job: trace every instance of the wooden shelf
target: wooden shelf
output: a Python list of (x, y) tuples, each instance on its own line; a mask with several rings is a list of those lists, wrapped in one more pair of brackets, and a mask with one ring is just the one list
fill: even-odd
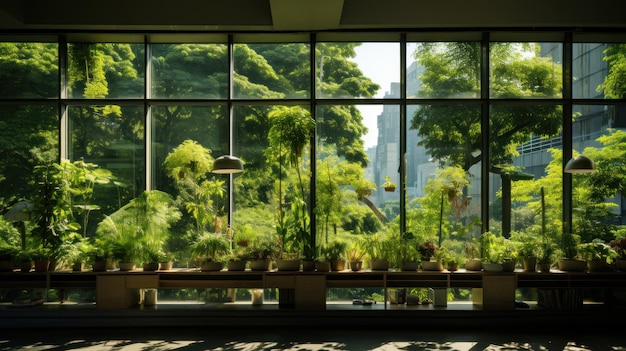
[(197, 269), (175, 269), (168, 271), (145, 272), (140, 269), (131, 271), (84, 272), (57, 271), (41, 273), (0, 272), (0, 288), (11, 289), (51, 289), (96, 288), (97, 308), (108, 309), (125, 309), (138, 303), (137, 293), (145, 289), (172, 288), (248, 288), (253, 289), (274, 288), (281, 289), (281, 295), (289, 297), (284, 302), (303, 309), (323, 309), (326, 305), (326, 290), (330, 288), (380, 288), (385, 290), (389, 288), (431, 288), (436, 290), (452, 288), (471, 288), (475, 304), (487, 310), (503, 310), (514, 309), (515, 288), (537, 288), (543, 291), (558, 290), (564, 292), (585, 289), (613, 289), (626, 288), (626, 272), (571, 272), (553, 271), (549, 273), (528, 272), (490, 273), (460, 270), (455, 272), (443, 271), (372, 271), (366, 270), (355, 272), (348, 270), (337, 272), (327, 272), (231, 271), (203, 272)]

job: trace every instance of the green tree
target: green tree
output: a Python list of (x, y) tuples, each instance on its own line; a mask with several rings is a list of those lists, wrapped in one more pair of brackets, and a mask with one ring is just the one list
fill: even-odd
[[(0, 195), (0, 210), (4, 211), (8, 205), (27, 197), (31, 190), (33, 179), (31, 175), (36, 165), (59, 161), (58, 141), (58, 116), (55, 106), (24, 104), (19, 106), (4, 105), (0, 107), (0, 187), (3, 191)], [(58, 48), (56, 44), (48, 43), (24, 43), (2, 42), (0, 46), (0, 81), (11, 84), (0, 84), (0, 95), (4, 98), (52, 98), (58, 96)]]
[[(347, 218), (349, 209), (354, 209), (353, 205), (358, 205), (358, 201), (367, 202), (366, 197), (377, 187), (374, 183), (366, 179), (364, 175), (364, 169), (358, 164), (342, 160), (338, 156), (334, 155), (332, 146), (325, 146), (326, 151), (330, 151), (329, 156), (322, 150), (318, 150), (317, 170), (316, 187), (317, 204), (315, 208), (317, 224), (317, 238), (325, 243), (333, 239), (330, 235), (331, 227), (333, 235), (337, 233), (337, 227), (342, 224), (342, 219)], [(366, 226), (361, 222), (367, 219), (360, 215), (361, 225), (349, 225), (344, 222), (344, 229), (348, 227), (359, 230), (356, 232), (369, 232), (373, 226)], [(377, 216), (376, 221), (380, 222), (382, 214), (374, 207), (370, 207)]]
[[(458, 165), (467, 171), (472, 166), (483, 160), (481, 140), (481, 115), (478, 107), (456, 105), (426, 105), (418, 109), (411, 120), (411, 129), (415, 130), (420, 138), (418, 145), (425, 147), (427, 152), (442, 164)], [(547, 57), (539, 57), (536, 48), (530, 44), (522, 46), (509, 43), (498, 43), (491, 46), (490, 93), (492, 98), (553, 97), (558, 96), (561, 86), (560, 66)], [(418, 96), (442, 98), (478, 97), (480, 90), (480, 46), (476, 43), (425, 43), (418, 46), (414, 55), (425, 71), (420, 78), (422, 86)], [(490, 109), (490, 166), (493, 172), (497, 173), (496, 165), (509, 164), (517, 154), (516, 147), (527, 141), (531, 135), (554, 136), (560, 131), (561, 119), (560, 107), (548, 105), (527, 106), (498, 106)]]
[(595, 139), (602, 144), (601, 148), (590, 147), (585, 149), (584, 154), (593, 159), (597, 170), (588, 176), (590, 196), (597, 201), (607, 198), (626, 194), (626, 132), (614, 129), (609, 129), (607, 134)]
[(438, 168), (436, 177), (428, 179), (424, 189), (425, 193), (424, 197), (415, 199), (407, 211), (407, 230), (422, 241), (431, 241), (436, 243), (440, 246), (444, 239), (449, 238), (454, 228), (463, 225), (459, 222), (460, 218), (460, 212), (466, 208), (467, 204), (462, 196), (465, 188), (469, 186), (469, 178), (465, 171), (459, 167), (450, 166), (452, 167)]
[(620, 99), (624, 98), (626, 91), (626, 44), (611, 44), (605, 49), (604, 54), (605, 54), (604, 59), (608, 64), (608, 73), (603, 82), (597, 89), (599, 92), (604, 91), (605, 98)]

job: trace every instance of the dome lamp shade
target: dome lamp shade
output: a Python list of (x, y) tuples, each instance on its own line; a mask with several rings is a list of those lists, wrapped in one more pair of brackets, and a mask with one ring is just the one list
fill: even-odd
[(583, 155), (580, 155), (576, 157), (569, 160), (566, 164), (564, 168), (564, 172), (569, 173), (589, 173), (595, 171), (595, 166), (593, 160)]
[(243, 171), (243, 165), (242, 161), (238, 158), (230, 155), (224, 155), (219, 157), (214, 161), (213, 168), (213, 173), (223, 174), (227, 174), (238, 173)]

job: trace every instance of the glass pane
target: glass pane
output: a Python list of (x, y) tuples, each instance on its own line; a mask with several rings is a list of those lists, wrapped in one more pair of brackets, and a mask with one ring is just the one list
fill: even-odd
[(310, 48), (309, 44), (292, 43), (290, 44), (234, 44), (234, 98), (250, 99), (310, 98)]
[(399, 88), (400, 72), (399, 43), (318, 43), (316, 49), (316, 93), (318, 98), (369, 98), (373, 97), (388, 98), (400, 98)]
[(228, 97), (228, 53), (226, 44), (152, 44), (152, 97), (157, 98), (218, 99)]
[[(562, 174), (561, 161), (562, 139), (561, 135), (562, 105), (544, 105), (515, 106), (503, 105), (492, 107), (490, 113), (490, 181), (492, 186), (490, 190), (490, 231), (497, 235), (523, 242), (531, 239), (539, 245), (556, 246), (562, 229)], [(546, 228), (542, 227), (542, 215), (545, 214)]]
[(210, 150), (211, 156), (215, 158), (228, 153), (228, 113), (225, 105), (189, 106), (171, 105), (173, 106), (158, 106), (152, 107), (152, 159), (153, 187), (170, 193), (174, 192), (172, 180), (167, 177), (163, 164), (167, 155), (180, 145), (186, 140), (191, 140)]
[(490, 44), (490, 98), (558, 98), (562, 96), (562, 43), (507, 43), (502, 42)]
[(466, 258), (464, 249), (466, 244), (480, 235), (481, 155), (480, 107), (471, 105), (429, 105), (409, 106), (407, 112), (407, 128), (406, 178), (407, 186), (406, 203), (407, 231), (419, 238), (419, 242), (430, 241), (451, 251), (458, 257)]
[(59, 138), (57, 110), (55, 106), (26, 105), (18, 106), (0, 106), (0, 152), (2, 156), (0, 160), (0, 205), (4, 206), (12, 204), (20, 199), (30, 198), (33, 191), (31, 184), (34, 166), (54, 162), (59, 159)]
[(277, 238), (275, 226), (277, 197), (276, 192), (277, 169), (278, 165), (268, 159), (269, 145), (268, 135), (269, 131), (268, 114), (275, 106), (259, 105), (237, 106), (233, 107), (234, 125), (234, 155), (244, 160), (244, 172), (236, 175), (234, 179), (234, 189), (233, 198), (234, 202), (233, 215), (233, 225), (235, 241), (246, 239), (253, 241), (258, 237), (271, 237), (273, 241)]
[(108, 98), (142, 98), (144, 94), (144, 77), (145, 65), (143, 44), (93, 43), (68, 43), (68, 80), (69, 98), (103, 99)]
[(172, 196), (181, 215), (179, 220), (171, 227), (167, 248), (178, 255), (186, 265), (200, 267), (206, 259), (218, 257), (212, 251), (197, 249), (192, 253), (194, 243), (210, 240), (206, 235), (217, 235), (223, 239), (229, 239), (228, 213), (229, 209), (228, 182), (226, 175), (212, 173), (215, 158), (228, 153), (229, 134), (228, 129), (228, 114), (225, 104), (198, 106), (172, 105), (151, 107), (151, 152), (152, 188), (162, 191)]
[(573, 64), (572, 68), (573, 76), (573, 82), (572, 93), (574, 98), (619, 99), (625, 97), (626, 85), (624, 82), (624, 55), (626, 52), (626, 44), (579, 43), (573, 45)]
[(246, 238), (253, 241), (269, 237), (273, 243), (279, 243), (285, 258), (293, 256), (310, 259), (314, 254), (308, 250), (310, 228), (309, 205), (311, 172), (310, 161), (311, 155), (309, 142), (314, 132), (314, 121), (309, 111), (304, 106), (237, 106), (233, 109), (234, 121), (235, 154), (245, 161), (244, 172), (236, 175), (235, 180), (233, 225), (235, 240)]
[[(101, 168), (111, 171), (119, 185), (115, 189), (107, 190), (100, 189), (94, 191), (94, 202), (102, 208), (90, 215), (90, 226), (94, 226), (103, 219), (103, 216), (111, 214), (140, 194), (145, 188), (145, 178), (144, 119), (143, 107), (112, 105), (101, 106), (72, 106), (68, 108), (69, 132), (69, 157), (70, 161), (83, 160), (88, 163), (92, 163)], [(92, 227), (90, 231), (96, 229)]]
[[(317, 200), (316, 211), (316, 242), (320, 248), (337, 240), (349, 243), (349, 247), (364, 250), (358, 243), (374, 240), (392, 240), (396, 231), (389, 228), (399, 228), (399, 206), (400, 186), (399, 163), (400, 157), (399, 144), (400, 134), (399, 105), (333, 105), (331, 106), (319, 106), (316, 113), (317, 130), (316, 181)], [(362, 259), (364, 268), (370, 268), (371, 253), (367, 253)], [(383, 186), (389, 176), (388, 182), (394, 182), (397, 188), (385, 190)], [(394, 261), (389, 264), (396, 269), (400, 262)]]
[(480, 43), (476, 42), (421, 42), (417, 43), (407, 43), (407, 58), (406, 81), (407, 97), (412, 98), (478, 98), (480, 94)]
[(0, 43), (0, 98), (53, 98), (58, 97), (59, 88), (58, 83), (58, 45), (55, 43)]
[(624, 156), (624, 151), (626, 147), (626, 134), (623, 129), (626, 125), (626, 106), (608, 105), (573, 105), (573, 157), (583, 154), (594, 162), (596, 170), (589, 174), (577, 173), (572, 174), (573, 198), (572, 232), (580, 236), (581, 242), (588, 243), (595, 239), (600, 239), (606, 243), (613, 239), (624, 236), (615, 233), (617, 228), (622, 228), (625, 223), (626, 214), (623, 190), (623, 180), (626, 169), (626, 160)]

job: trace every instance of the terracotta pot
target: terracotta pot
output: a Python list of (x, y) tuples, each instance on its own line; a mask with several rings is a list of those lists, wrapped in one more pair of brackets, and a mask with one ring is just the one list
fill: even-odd
[(130, 271), (135, 269), (136, 267), (136, 263), (128, 262), (119, 262), (119, 270), (122, 271)]
[(441, 271), (443, 270), (443, 266), (441, 262), (437, 261), (429, 261), (423, 260), (425, 261), (421, 261), (422, 270), (425, 271)]
[(507, 259), (502, 262), (503, 267), (503, 271), (506, 272), (514, 272), (516, 267), (516, 261), (512, 259)]
[(328, 272), (331, 270), (331, 266), (330, 262), (316, 262), (315, 265), (316, 271), (321, 272)]
[(387, 271), (389, 268), (389, 261), (386, 259), (372, 259), (370, 262), (370, 266), (371, 270), (376, 271)]
[(523, 271), (526, 272), (534, 272), (536, 271), (537, 257), (532, 256), (530, 257), (524, 257), (523, 260)]
[(280, 271), (299, 271), (301, 266), (301, 260), (299, 259), (276, 259), (277, 270)]
[(612, 271), (613, 267), (603, 260), (588, 260), (587, 263), (588, 270), (594, 272), (601, 272)]
[(250, 266), (251, 271), (266, 271), (270, 270), (271, 260), (269, 259), (257, 259), (249, 262)]
[(549, 273), (551, 268), (551, 263), (537, 263), (537, 270), (542, 273)]
[(402, 261), (401, 268), (400, 266), (401, 271), (417, 271), (419, 268), (419, 262), (415, 261), (404, 261), (403, 263)]
[(159, 263), (157, 262), (147, 262), (142, 264), (143, 271), (155, 271), (159, 269)]
[(82, 271), (84, 267), (84, 263), (82, 262), (75, 262), (72, 266), (72, 271), (78, 272)]
[(467, 271), (481, 271), (482, 269), (482, 261), (483, 260), (474, 258), (475, 259), (468, 259), (465, 264), (465, 267)]
[(245, 271), (247, 261), (228, 261), (227, 264), (227, 270), (230, 271)]
[(201, 267), (201, 271), (220, 271), (223, 269), (223, 265), (222, 262), (210, 261), (203, 261)]
[(107, 262), (105, 261), (97, 261), (92, 264), (92, 271), (97, 272), (103, 272), (107, 270)]
[(315, 261), (313, 260), (302, 260), (302, 271), (308, 272), (315, 271)]
[(558, 262), (558, 266), (559, 270), (564, 271), (574, 271), (578, 272), (587, 270), (587, 265), (586, 261), (582, 260), (574, 259), (560, 259)]
[(346, 260), (342, 260), (340, 259), (338, 260), (331, 260), (330, 263), (332, 272), (333, 271), (342, 271), (346, 269)]
[(348, 264), (350, 264), (350, 269), (353, 271), (358, 271), (362, 270), (362, 261), (352, 261)]
[(171, 270), (173, 266), (173, 262), (163, 262), (159, 263), (159, 270)]
[(46, 272), (49, 270), (50, 264), (50, 260), (34, 260), (34, 264), (35, 272)]
[(459, 264), (456, 262), (449, 262), (447, 265), (446, 269), (451, 272), (457, 271), (459, 267)]

